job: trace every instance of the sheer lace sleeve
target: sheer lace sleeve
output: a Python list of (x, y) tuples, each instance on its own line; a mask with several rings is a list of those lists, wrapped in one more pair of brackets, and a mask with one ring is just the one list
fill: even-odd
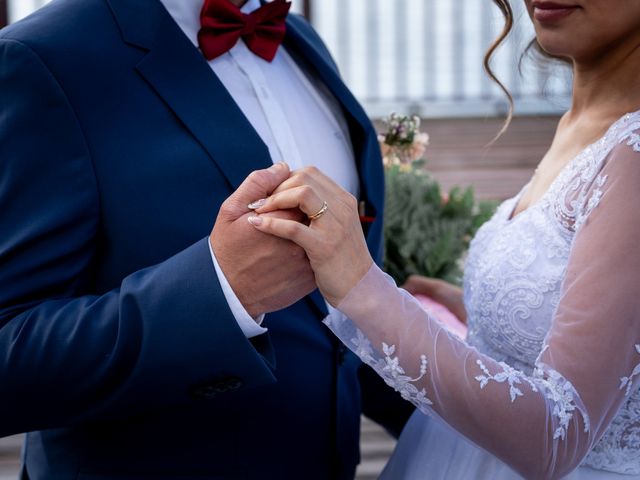
[(391, 279), (374, 266), (326, 321), (327, 325), (389, 384), (426, 413), (435, 413), (468, 438), (528, 478), (558, 478), (578, 467), (627, 398), (640, 386), (640, 254), (640, 218), (636, 212), (640, 201), (640, 154), (629, 145), (620, 145), (612, 151), (598, 181), (593, 185), (591, 199), (574, 237), (560, 301), (534, 373), (526, 374), (481, 354), (446, 331), (436, 318), (430, 317), (408, 293), (396, 287)]

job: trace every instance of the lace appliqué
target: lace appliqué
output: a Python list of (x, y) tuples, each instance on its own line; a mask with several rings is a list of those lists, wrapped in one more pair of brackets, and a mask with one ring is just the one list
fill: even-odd
[[(553, 439), (565, 439), (569, 424), (577, 408), (575, 401), (575, 390), (572, 384), (556, 371), (548, 368), (544, 369), (540, 367), (536, 369), (532, 378), (504, 363), (499, 364), (503, 370), (493, 376), (481, 359), (475, 361), (484, 374), (474, 377), (480, 384), (480, 388), (484, 389), (492, 380), (498, 383), (507, 383), (510, 388), (510, 397), (512, 403), (524, 394), (518, 386), (527, 383), (533, 392), (543, 391), (546, 397), (553, 405), (552, 415), (558, 420), (558, 425), (554, 433)], [(581, 411), (585, 427), (585, 432), (589, 432), (590, 424), (586, 414)]]
[(632, 147), (635, 152), (640, 152), (640, 134), (634, 132), (629, 135), (629, 138), (626, 144)]
[(360, 330), (357, 330), (355, 337), (350, 340), (355, 353), (367, 364), (373, 368), (383, 379), (385, 383), (399, 392), (402, 398), (413, 403), (418, 406), (424, 407), (433, 405), (432, 401), (427, 397), (425, 388), (419, 389), (413, 384), (426, 376), (428, 363), (426, 356), (422, 355), (420, 358), (419, 376), (415, 378), (408, 376), (395, 355), (396, 349), (394, 345), (389, 346), (385, 343), (382, 344), (382, 348), (383, 358), (379, 358), (372, 346), (370, 342)]
[(538, 391), (536, 386), (524, 373), (519, 371), (504, 363), (498, 363), (503, 369), (503, 371), (493, 376), (481, 359), (475, 361), (484, 374), (474, 377), (480, 384), (480, 388), (483, 389), (488, 385), (490, 381), (494, 381), (497, 383), (509, 383), (511, 402), (513, 403), (518, 397), (523, 396), (523, 392), (515, 385), (519, 385), (523, 382), (528, 383), (534, 392)]
[(580, 411), (583, 419), (585, 433), (590, 431), (590, 423), (589, 418), (585, 411), (579, 410), (575, 402), (576, 392), (571, 382), (556, 371), (552, 369), (546, 368), (546, 372), (541, 368), (537, 368), (534, 374), (537, 378), (548, 400), (552, 402), (553, 406), (553, 415), (557, 418), (559, 423), (554, 433), (554, 439), (559, 438), (565, 440), (569, 424), (573, 417), (576, 410)]
[[(597, 142), (587, 147), (564, 169), (553, 183), (548, 192), (550, 201), (552, 201), (556, 217), (562, 227), (571, 232), (576, 233), (599, 203), (602, 196), (602, 187), (607, 178), (599, 175), (609, 154), (616, 145), (625, 144), (633, 148), (635, 152), (640, 152), (640, 134), (636, 133), (640, 126), (639, 114), (635, 113), (626, 115), (613, 124), (604, 136)], [(593, 188), (592, 194), (588, 192)]]
[(594, 188), (583, 210), (576, 216), (576, 220), (574, 225), (574, 229), (576, 232), (580, 230), (595, 208), (599, 205), (603, 195), (603, 191), (602, 189), (608, 179), (608, 175), (599, 175), (594, 182)]
[[(635, 377), (640, 375), (640, 362), (628, 377), (621, 377), (621, 383), (620, 388), (621, 390), (626, 387), (626, 396), (629, 396), (631, 394), (633, 385), (633, 380)], [(640, 355), (640, 344), (634, 346), (636, 350)]]
[(640, 464), (638, 460), (638, 453), (640, 449), (640, 390), (637, 390), (629, 396), (627, 401), (622, 407), (601, 439), (594, 447), (585, 460), (583, 464), (599, 470), (604, 470), (631, 475), (640, 475)]

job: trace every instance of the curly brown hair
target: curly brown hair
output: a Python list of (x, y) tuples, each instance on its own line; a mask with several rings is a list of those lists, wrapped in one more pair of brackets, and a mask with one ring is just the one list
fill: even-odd
[[(502, 31), (498, 37), (492, 44), (487, 51), (484, 58), (484, 66), (485, 70), (491, 79), (497, 84), (507, 97), (509, 104), (509, 108), (506, 120), (503, 126), (494, 139), (494, 141), (504, 134), (512, 120), (514, 109), (514, 101), (510, 92), (494, 73), (491, 67), (491, 61), (493, 56), (502, 43), (505, 41), (514, 27), (514, 14), (509, 0), (492, 0), (504, 17), (505, 23)], [(545, 51), (541, 46), (535, 37), (525, 49), (519, 61), (519, 69), (521, 70), (523, 60), (526, 56), (530, 56), (539, 63), (543, 63), (547, 61), (554, 61), (564, 65), (571, 64), (570, 60), (566, 58), (552, 55)]]
[(513, 97), (505, 85), (500, 80), (493, 71), (491, 65), (491, 59), (496, 51), (509, 35), (514, 25), (514, 17), (513, 10), (508, 0), (492, 0), (504, 16), (505, 22), (503, 29), (498, 37), (492, 44), (487, 51), (484, 58), (484, 67), (486, 72), (489, 76), (500, 88), (505, 94), (509, 102), (509, 108), (506, 120), (503, 126), (494, 139), (495, 142), (508, 128), (513, 117), (514, 107), (514, 102)]

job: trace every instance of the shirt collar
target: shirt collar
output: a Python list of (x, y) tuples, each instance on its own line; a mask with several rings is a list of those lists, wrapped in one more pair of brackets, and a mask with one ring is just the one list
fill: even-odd
[[(203, 0), (160, 0), (174, 20), (193, 44), (198, 45), (197, 35), (200, 29), (200, 15), (204, 2)], [(260, 8), (261, 4), (261, 0), (248, 0), (241, 10), (243, 13), (248, 14)]]

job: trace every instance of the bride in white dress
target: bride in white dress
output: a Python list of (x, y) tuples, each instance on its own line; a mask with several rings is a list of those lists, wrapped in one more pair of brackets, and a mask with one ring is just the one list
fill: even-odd
[[(406, 398), (417, 406), (382, 477), (390, 479), (493, 479), (532, 478), (608, 479), (640, 477), (640, 110), (640, 0), (557, 0), (553, 3), (525, 0), (541, 46), (547, 53), (570, 60), (574, 67), (574, 95), (572, 108), (561, 120), (553, 143), (530, 183), (516, 197), (505, 202), (473, 240), (465, 271), (464, 300), (470, 335), (465, 343), (452, 335), (372, 262), (362, 235), (355, 200), (314, 168), (294, 172), (249, 220), (261, 231), (293, 240), (307, 250), (319, 286), (327, 301), (338, 308), (325, 321), (340, 339)], [(259, 215), (268, 211), (298, 207), (313, 218), (309, 226)], [(496, 0), (510, 22), (512, 13), (507, 0)]]

